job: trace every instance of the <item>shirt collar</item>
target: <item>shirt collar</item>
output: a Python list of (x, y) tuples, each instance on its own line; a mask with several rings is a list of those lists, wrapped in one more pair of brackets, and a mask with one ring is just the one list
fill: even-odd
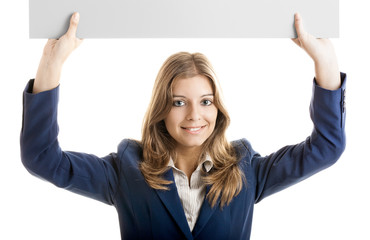
[[(207, 173), (213, 168), (213, 162), (211, 156), (207, 153), (204, 160), (198, 165), (197, 169), (199, 169), (202, 165)], [(178, 170), (175, 166), (173, 160), (171, 156), (169, 162), (167, 166), (169, 167), (176, 168), (174, 169)]]
[(213, 162), (211, 156), (207, 153), (205, 158), (202, 162), (201, 165), (202, 163), (205, 169), (207, 173), (208, 172), (213, 168)]

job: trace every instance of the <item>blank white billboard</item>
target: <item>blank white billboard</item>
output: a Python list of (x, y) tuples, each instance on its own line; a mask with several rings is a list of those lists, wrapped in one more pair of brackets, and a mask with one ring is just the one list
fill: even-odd
[(339, 37), (339, 0), (29, 0), (30, 22), (29, 34), (30, 38), (57, 38), (64, 34), (68, 27), (70, 15), (77, 10), (81, 16), (77, 36), (83, 38), (291, 38), (296, 36), (293, 23), (295, 12), (299, 12), (303, 18), (305, 27), (313, 36), (326, 38)]

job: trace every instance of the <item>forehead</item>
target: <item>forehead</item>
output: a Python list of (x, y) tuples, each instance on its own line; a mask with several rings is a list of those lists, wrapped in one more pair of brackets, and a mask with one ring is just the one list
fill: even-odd
[(196, 75), (196, 76), (189, 78), (181, 78), (176, 80), (173, 85), (172, 89), (173, 95), (192, 96), (200, 96), (206, 94), (213, 94), (213, 91), (212, 86), (210, 80), (206, 77), (202, 75)]

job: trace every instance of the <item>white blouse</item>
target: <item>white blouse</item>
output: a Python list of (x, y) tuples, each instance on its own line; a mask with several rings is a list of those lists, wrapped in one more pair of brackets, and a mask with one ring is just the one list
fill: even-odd
[(173, 167), (173, 174), (179, 197), (181, 201), (185, 214), (190, 230), (192, 231), (194, 227), (200, 212), (200, 210), (204, 200), (206, 191), (205, 190), (205, 185), (201, 178), (202, 174), (202, 166), (207, 173), (213, 168), (213, 163), (209, 155), (207, 153), (205, 160), (200, 163), (196, 169), (192, 174), (190, 180), (190, 186), (187, 175), (181, 170), (175, 167), (174, 163), (171, 157), (168, 166)]

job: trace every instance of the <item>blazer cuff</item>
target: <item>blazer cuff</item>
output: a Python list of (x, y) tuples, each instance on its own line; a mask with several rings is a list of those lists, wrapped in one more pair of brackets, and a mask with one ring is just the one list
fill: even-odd
[[(24, 90), (24, 94), (29, 94), (36, 95), (40, 93), (34, 94), (33, 92), (34, 80), (36, 79), (30, 79), (27, 84)], [(57, 90), (58, 92), (59, 85), (53, 89), (47, 90), (39, 93), (54, 91), (52, 90)]]
[[(340, 72), (341, 83), (340, 90), (341, 88), (345, 89), (346, 87), (346, 83), (347, 77), (346, 73)], [(330, 91), (337, 91), (335, 90), (329, 90), (321, 87), (317, 82), (315, 76), (313, 81), (315, 86), (316, 86), (325, 90)]]
[[(21, 141), (21, 152), (22, 160), (25, 165), (29, 165), (31, 163), (23, 161), (26, 159), (33, 158), (32, 153), (28, 151), (33, 149), (27, 145), (32, 145), (41, 134), (39, 125), (51, 126), (54, 121), (56, 122), (57, 116), (57, 110), (59, 98), (59, 86), (51, 90), (45, 91), (36, 94), (32, 94), (34, 79), (30, 79), (24, 90), (23, 95), (23, 112), (21, 134), (20, 143)], [(52, 126), (54, 134), (47, 134), (43, 137), (44, 139), (42, 142), (50, 142), (56, 138), (58, 130), (57, 124)], [(51, 139), (46, 139), (47, 138), (53, 138)]]
[[(311, 115), (315, 124), (316, 117), (319, 117), (314, 113), (320, 112), (321, 114), (324, 113), (328, 114), (332, 114), (338, 118), (339, 122), (340, 128), (344, 128), (345, 124), (346, 102), (346, 88), (347, 74), (340, 72), (341, 82), (341, 86), (336, 90), (330, 90), (323, 88), (317, 84), (315, 77), (314, 79), (313, 92), (311, 106)], [(323, 111), (316, 111), (320, 109)]]

